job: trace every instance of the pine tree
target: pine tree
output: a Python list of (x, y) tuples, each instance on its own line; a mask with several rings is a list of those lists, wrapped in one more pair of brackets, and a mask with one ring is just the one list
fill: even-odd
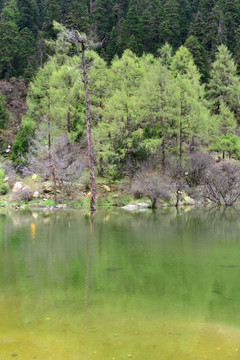
[(39, 21), (39, 13), (37, 4), (36, 0), (19, 0), (18, 2), (18, 6), (20, 14), (19, 23), (20, 30), (27, 28), (33, 33), (36, 38), (38, 29)]
[(119, 49), (118, 44), (118, 39), (117, 34), (116, 27), (113, 27), (109, 37), (108, 46), (107, 44), (106, 54), (108, 62), (109, 64), (112, 59), (113, 59), (116, 54), (118, 54)]
[(62, 5), (61, 1), (57, 0), (45, 0), (43, 10), (43, 19), (44, 17), (43, 25), (43, 29), (45, 32), (47, 36), (51, 36), (55, 35), (55, 31), (53, 29), (53, 21), (63, 22), (64, 19)]
[(89, 24), (88, 11), (87, 0), (71, 0), (67, 2), (66, 17), (66, 25), (70, 28), (78, 29), (81, 31), (86, 31)]
[(181, 44), (186, 40), (190, 26), (190, 23), (192, 19), (192, 15), (191, 8), (189, 0), (179, 0), (179, 7), (180, 25), (180, 34)]
[(163, 21), (160, 25), (160, 30), (159, 28), (160, 36), (160, 41), (163, 45), (166, 41), (176, 49), (179, 45), (181, 42), (180, 36), (181, 34), (180, 22), (181, 22), (179, 11), (180, 11), (178, 2), (175, 0), (167, 0), (164, 5), (165, 17)]
[(237, 45), (236, 42), (236, 38), (234, 35), (236, 34), (237, 30), (240, 25), (240, 4), (238, 0), (225, 0), (223, 3), (224, 24), (227, 34), (226, 45), (232, 53), (234, 53)]
[(113, 12), (114, 0), (95, 0), (93, 10), (92, 18), (95, 28), (96, 26), (98, 36), (101, 41), (106, 41), (106, 37), (109, 37), (110, 34), (113, 26), (115, 26), (116, 22), (116, 19), (114, 19)]
[(6, 21), (4, 22), (10, 21), (14, 22), (17, 26), (18, 24), (20, 19), (20, 15), (18, 5), (17, 0), (9, 0), (5, 2), (4, 1), (4, 6), (1, 13), (1, 21)]
[(23, 74), (22, 74), (27, 81), (31, 80), (32, 77), (37, 69), (38, 65), (37, 60), (37, 47), (36, 40), (33, 33), (31, 32), (29, 28), (25, 28), (20, 31), (20, 49), (21, 65), (21, 69), (18, 70), (20, 74), (20, 70), (24, 70)]
[(4, 20), (0, 22), (0, 78), (14, 76), (18, 75), (17, 71), (19, 60), (19, 35), (18, 26), (12, 21), (8, 21)]
[(129, 5), (128, 12), (127, 10), (126, 18), (124, 21), (122, 29), (121, 44), (121, 49), (123, 50), (128, 48), (128, 44), (131, 37), (131, 46), (134, 42), (135, 51), (134, 51), (137, 55), (141, 55), (143, 51), (143, 46), (142, 48), (141, 42), (143, 38), (143, 33), (141, 20), (138, 14), (136, 5), (134, 0), (132, 0)]
[(195, 36), (191, 35), (187, 38), (187, 39), (184, 45), (191, 53), (192, 57), (193, 55), (194, 62), (197, 66), (202, 75), (203, 80), (206, 80), (208, 76), (208, 74), (205, 61), (206, 57), (206, 53), (204, 48), (199, 42)]
[(223, 21), (223, 16), (224, 16), (221, 9), (217, 4), (212, 10), (212, 11), (208, 13), (206, 20), (205, 36), (204, 43), (210, 57), (213, 58), (217, 49), (217, 47), (221, 44), (225, 42), (226, 32)]

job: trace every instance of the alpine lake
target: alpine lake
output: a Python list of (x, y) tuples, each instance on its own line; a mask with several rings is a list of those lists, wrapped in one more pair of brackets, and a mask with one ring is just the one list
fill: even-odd
[(21, 360), (118, 360), (123, 359), (144, 360), (224, 360), (240, 358), (240, 210), (235, 208), (185, 208), (178, 211), (174, 208), (131, 212), (121, 209), (101, 209), (94, 214), (84, 211), (67, 210), (45, 211), (1, 211), (0, 219), (0, 360), (7, 360), (15, 358)]

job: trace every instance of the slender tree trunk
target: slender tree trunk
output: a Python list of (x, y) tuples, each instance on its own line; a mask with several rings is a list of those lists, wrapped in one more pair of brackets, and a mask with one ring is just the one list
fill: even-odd
[(91, 17), (93, 10), (93, 0), (90, 0), (89, 9), (89, 14)]
[(193, 153), (195, 150), (195, 137), (193, 136), (191, 140), (190, 149), (190, 153)]
[(86, 124), (87, 128), (88, 146), (89, 167), (90, 173), (91, 195), (90, 204), (90, 208), (91, 212), (96, 210), (95, 201), (95, 191), (96, 193), (95, 177), (94, 172), (93, 155), (92, 136), (91, 131), (90, 110), (89, 100), (88, 89), (88, 85), (87, 70), (85, 56), (85, 45), (83, 41), (81, 42), (82, 50), (82, 60), (83, 66), (84, 86), (85, 92), (86, 114)]
[(177, 190), (177, 194), (176, 207), (180, 206), (179, 205), (180, 200), (182, 192), (182, 186), (183, 188), (182, 181), (182, 165), (183, 145), (183, 134), (182, 125), (182, 121), (180, 121), (179, 138), (179, 157), (178, 172), (179, 182)]
[(182, 121), (180, 121), (180, 125), (179, 138), (179, 177), (181, 182), (182, 180), (182, 163), (183, 147), (182, 149), (183, 141), (183, 137), (182, 139), (183, 135), (182, 126)]
[(49, 168), (51, 168), (51, 135), (50, 126), (51, 128), (50, 124), (50, 120), (48, 118), (48, 150), (49, 164)]
[[(127, 165), (126, 163), (127, 167), (127, 171), (130, 181), (132, 180), (133, 176), (132, 162), (131, 155), (131, 150), (128, 146), (127, 150), (126, 159)], [(128, 133), (129, 134), (130, 134), (130, 130), (129, 127), (130, 129), (129, 123), (130, 121), (129, 116), (127, 115), (126, 130)], [(126, 106), (126, 108), (127, 114), (128, 114), (128, 106)]]
[(54, 152), (53, 154), (52, 139), (50, 133), (49, 135), (49, 142), (50, 140), (49, 147), (50, 151), (49, 155), (51, 168), (52, 172), (53, 181), (54, 189), (54, 205), (56, 208), (57, 204), (57, 197), (56, 180), (55, 167)]
[(165, 174), (166, 168), (166, 145), (164, 137), (161, 144), (162, 157), (161, 159), (162, 173)]
[(127, 172), (130, 180), (134, 179), (133, 178), (133, 171), (132, 167), (131, 152), (129, 148), (127, 150)]
[(70, 133), (70, 107), (68, 107), (67, 118), (67, 132)]
[(103, 177), (104, 173), (103, 164), (103, 160), (102, 155), (99, 160), (99, 176), (102, 177)]

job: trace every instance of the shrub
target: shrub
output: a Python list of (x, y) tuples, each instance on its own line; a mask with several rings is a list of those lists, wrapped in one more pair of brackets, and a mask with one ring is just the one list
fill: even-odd
[(240, 194), (240, 168), (235, 162), (231, 161), (223, 161), (212, 166), (206, 173), (204, 179), (204, 196), (218, 205), (222, 205), (229, 206), (233, 205), (237, 200)]
[(21, 201), (28, 202), (32, 200), (33, 198), (33, 193), (29, 186), (26, 186), (21, 189), (13, 193), (13, 197), (12, 195), (13, 201), (16, 201), (20, 203)]
[(9, 190), (9, 189), (7, 185), (4, 180), (5, 176), (5, 170), (2, 168), (0, 168), (0, 191), (1, 195), (5, 195)]
[(203, 182), (207, 171), (214, 163), (212, 156), (206, 153), (198, 151), (192, 153), (186, 165), (185, 172), (185, 180), (187, 184), (191, 187), (201, 185)]
[(162, 200), (169, 201), (171, 198), (171, 194), (169, 189), (168, 180), (167, 178), (163, 176), (158, 172), (151, 169), (149, 170), (141, 171), (135, 175), (131, 188), (131, 192), (138, 197), (140, 195), (148, 197), (151, 201), (152, 205), (151, 204), (152, 209), (157, 207), (157, 200)]

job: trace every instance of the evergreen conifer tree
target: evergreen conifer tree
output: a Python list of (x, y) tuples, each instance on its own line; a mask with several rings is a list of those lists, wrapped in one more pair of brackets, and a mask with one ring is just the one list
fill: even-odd
[[(123, 23), (121, 41), (121, 49), (123, 50), (128, 48), (129, 43), (129, 41), (131, 46), (135, 48), (135, 51), (134, 51), (137, 55), (141, 55), (143, 51), (143, 46), (142, 48), (141, 42), (143, 38), (143, 32), (141, 20), (138, 14), (136, 4), (134, 0), (131, 0), (129, 6), (126, 16), (126, 18)], [(131, 43), (130, 41), (131, 38)]]

